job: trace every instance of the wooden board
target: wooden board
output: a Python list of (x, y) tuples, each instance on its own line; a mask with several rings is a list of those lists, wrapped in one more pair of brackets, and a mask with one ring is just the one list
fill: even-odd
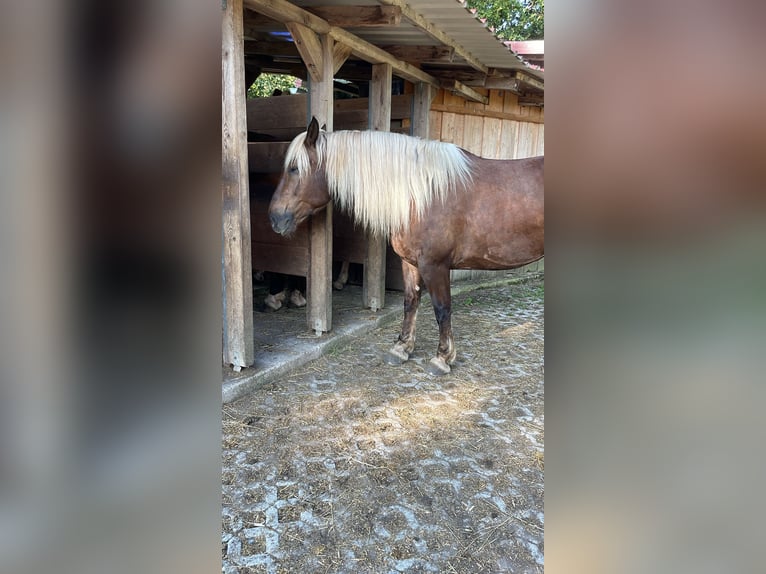
[[(305, 130), (310, 118), (308, 108), (308, 94), (300, 94), (277, 96), (266, 98), (255, 98), (247, 101), (248, 130), (277, 138), (280, 141), (289, 141)], [(368, 129), (368, 98), (353, 98), (349, 99), (337, 100), (333, 103), (333, 130)], [(404, 94), (391, 97), (391, 128), (401, 126), (401, 120), (411, 119), (413, 94)]]
[(248, 149), (248, 158), (249, 172), (264, 173), (281, 173), (285, 157), (289, 142), (250, 142), (247, 147)]

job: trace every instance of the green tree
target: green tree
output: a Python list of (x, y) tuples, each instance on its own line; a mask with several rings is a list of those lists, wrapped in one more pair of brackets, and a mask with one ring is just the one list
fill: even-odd
[(289, 75), (279, 74), (261, 73), (248, 90), (247, 95), (248, 99), (271, 96), (276, 89), (282, 92), (288, 91), (292, 88), (297, 88), (302, 84), (300, 79)]
[(528, 40), (544, 38), (544, 0), (467, 0), (467, 5), (471, 8), (475, 8), (479, 16), (486, 19), (487, 25), (494, 28), (496, 36), (508, 40)]

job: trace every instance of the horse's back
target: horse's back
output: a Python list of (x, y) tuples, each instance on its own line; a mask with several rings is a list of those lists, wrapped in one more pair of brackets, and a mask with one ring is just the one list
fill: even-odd
[(544, 156), (514, 160), (492, 160), (471, 156), (474, 168), (471, 185), (452, 194), (443, 204), (435, 203), (420, 220), (411, 222), (409, 229), (392, 240), (395, 249), (403, 258), (416, 265), (425, 258), (446, 263), (453, 269), (512, 269), (540, 259), (544, 253)]

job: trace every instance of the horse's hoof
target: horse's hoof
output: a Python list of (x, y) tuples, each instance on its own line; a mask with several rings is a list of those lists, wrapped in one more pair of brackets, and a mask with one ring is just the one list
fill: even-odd
[(430, 374), (436, 376), (440, 376), (445, 375), (451, 372), (451, 367), (442, 358), (438, 357), (433, 357), (429, 362), (427, 370)]
[(386, 353), (384, 353), (384, 360), (387, 364), (394, 365), (399, 365), (405, 362), (409, 359), (409, 354), (402, 348), (398, 346), (395, 346)]
[(344, 283), (343, 283), (339, 281), (335, 281), (332, 285), (334, 290), (343, 290), (344, 288)]
[(282, 303), (280, 299), (271, 294), (270, 294), (264, 299), (264, 304), (266, 308), (272, 311), (277, 311), (282, 307)]
[(305, 307), (307, 305), (307, 301), (300, 291), (296, 289), (290, 295), (289, 301), (292, 307), (299, 308)]

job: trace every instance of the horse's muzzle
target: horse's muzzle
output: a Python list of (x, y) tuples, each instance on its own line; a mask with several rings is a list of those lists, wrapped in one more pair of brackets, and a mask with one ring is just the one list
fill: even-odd
[(293, 213), (284, 212), (280, 214), (271, 213), (270, 216), (271, 225), (273, 230), (281, 235), (289, 235), (295, 228), (295, 221)]

